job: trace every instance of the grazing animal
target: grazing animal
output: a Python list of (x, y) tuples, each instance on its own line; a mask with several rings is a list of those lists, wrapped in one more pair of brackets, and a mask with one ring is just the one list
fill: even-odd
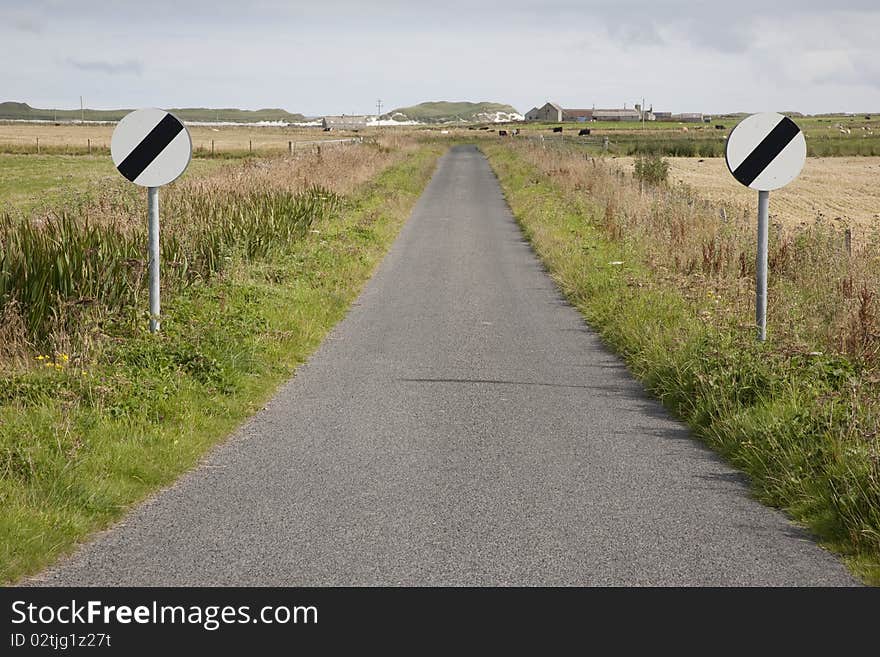
[(580, 129), (578, 135), (581, 136), (588, 136), (592, 133), (590, 128), (582, 128), (584, 129)]
[(724, 130), (725, 128), (725, 126), (723, 125), (717, 124), (719, 125), (715, 125), (715, 129), (720, 130)]
[(553, 133), (561, 133), (563, 130), (563, 128), (561, 127), (553, 127), (552, 130)]
[(499, 130), (498, 132), (499, 136), (505, 137), (508, 136), (508, 131), (506, 130)]

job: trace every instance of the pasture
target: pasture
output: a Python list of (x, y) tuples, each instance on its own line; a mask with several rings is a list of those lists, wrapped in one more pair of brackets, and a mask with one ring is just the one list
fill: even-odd
[[(323, 132), (320, 127), (226, 126), (187, 125), (192, 138), (194, 157), (209, 157), (212, 153), (217, 157), (238, 157), (248, 155), (267, 155), (288, 153), (290, 141), (294, 148), (305, 149), (312, 148), (320, 141), (359, 136), (353, 132), (343, 131)], [(21, 123), (1, 122), (0, 127), (0, 153), (25, 154), (45, 153), (60, 154), (83, 154), (108, 155), (114, 124), (83, 124)]]

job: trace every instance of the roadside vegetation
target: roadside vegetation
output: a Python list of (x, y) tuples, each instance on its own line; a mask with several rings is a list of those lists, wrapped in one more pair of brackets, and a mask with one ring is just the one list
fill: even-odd
[(544, 147), (535, 141), (507, 140), (484, 145), (517, 220), (565, 294), (611, 347), (623, 356), (634, 374), (702, 439), (750, 476), (758, 499), (784, 509), (815, 533), (824, 544), (843, 554), (853, 571), (869, 582), (880, 585), (880, 254), (876, 236), (864, 238), (849, 256), (841, 233), (825, 225), (771, 231), (770, 260), (769, 339), (763, 344), (756, 342), (754, 327), (755, 222), (741, 214), (725, 217), (690, 187), (664, 184), (661, 159), (642, 159), (639, 169), (624, 170), (604, 158), (585, 157), (583, 150)]
[(162, 189), (163, 312), (161, 333), (148, 333), (143, 193), (119, 187), (78, 206), (60, 206), (55, 213), (0, 217), (0, 440), (0, 582), (10, 582), (42, 568), (92, 532), (114, 522), (128, 508), (196, 464), (206, 450), (255, 412), (342, 316), (394, 238), (432, 172), (441, 147), (387, 139), (380, 143), (342, 146), (285, 158), (247, 161), (213, 170)]

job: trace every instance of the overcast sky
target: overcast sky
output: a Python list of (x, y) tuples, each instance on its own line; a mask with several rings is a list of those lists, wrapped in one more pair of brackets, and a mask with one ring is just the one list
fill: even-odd
[(522, 112), (551, 99), (567, 107), (618, 107), (645, 99), (658, 110), (718, 112), (738, 111), (880, 111), (880, 0), (741, 0), (737, 3), (647, 0), (529, 0), (347, 1), (209, 0), (0, 0), (0, 100), (20, 100), (39, 107), (74, 108), (83, 94), (87, 107), (279, 107), (309, 115), (374, 112), (377, 97), (383, 100), (383, 110), (430, 100), (488, 100), (509, 103)]

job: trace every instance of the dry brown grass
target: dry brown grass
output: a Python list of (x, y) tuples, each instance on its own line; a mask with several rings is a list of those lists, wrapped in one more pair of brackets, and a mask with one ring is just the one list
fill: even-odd
[[(773, 192), (771, 196), (771, 219), (789, 227), (804, 227), (818, 223), (827, 223), (837, 228), (851, 227), (859, 231), (874, 230), (880, 226), (880, 157), (851, 157), (811, 158), (807, 162), (799, 178), (787, 187)], [(735, 181), (728, 171), (723, 158), (666, 158), (670, 163), (670, 181), (692, 186), (705, 198), (717, 205), (725, 205), (740, 214), (755, 214), (756, 194)], [(634, 159), (621, 157), (613, 160), (626, 170), (631, 172)]]
[[(216, 154), (248, 151), (251, 146), (256, 153), (283, 153), (288, 151), (288, 142), (295, 142), (295, 148), (307, 149), (313, 146), (311, 142), (360, 136), (349, 131), (326, 133), (319, 128), (289, 127), (223, 126), (188, 126), (196, 152), (210, 153), (213, 140)], [(50, 123), (0, 123), (0, 147), (17, 152), (35, 150), (38, 137), (42, 149), (86, 149), (90, 139), (92, 150), (108, 149), (115, 124), (62, 124), (57, 126)], [(375, 136), (376, 130), (363, 132), (367, 136)]]
[[(727, 201), (726, 219), (722, 219), (719, 204), (704, 196), (702, 188), (674, 184), (660, 188), (641, 187), (632, 177), (632, 168), (626, 159), (585, 158), (583, 154), (522, 143), (512, 144), (525, 158), (567, 190), (586, 195), (603, 208), (600, 225), (609, 238), (636, 243), (644, 255), (644, 262), (658, 278), (681, 289), (685, 298), (700, 305), (704, 321), (728, 324), (733, 321), (750, 331), (754, 308), (754, 280), (756, 244), (754, 210), (732, 211)], [(855, 240), (852, 256), (846, 254), (843, 234), (829, 222), (783, 223), (778, 215), (771, 222), (769, 312), (776, 342), (798, 351), (833, 351), (864, 359), (876, 359), (880, 345), (880, 321), (877, 296), (880, 289), (880, 253), (877, 234), (867, 233)], [(779, 193), (770, 202), (779, 206)]]

